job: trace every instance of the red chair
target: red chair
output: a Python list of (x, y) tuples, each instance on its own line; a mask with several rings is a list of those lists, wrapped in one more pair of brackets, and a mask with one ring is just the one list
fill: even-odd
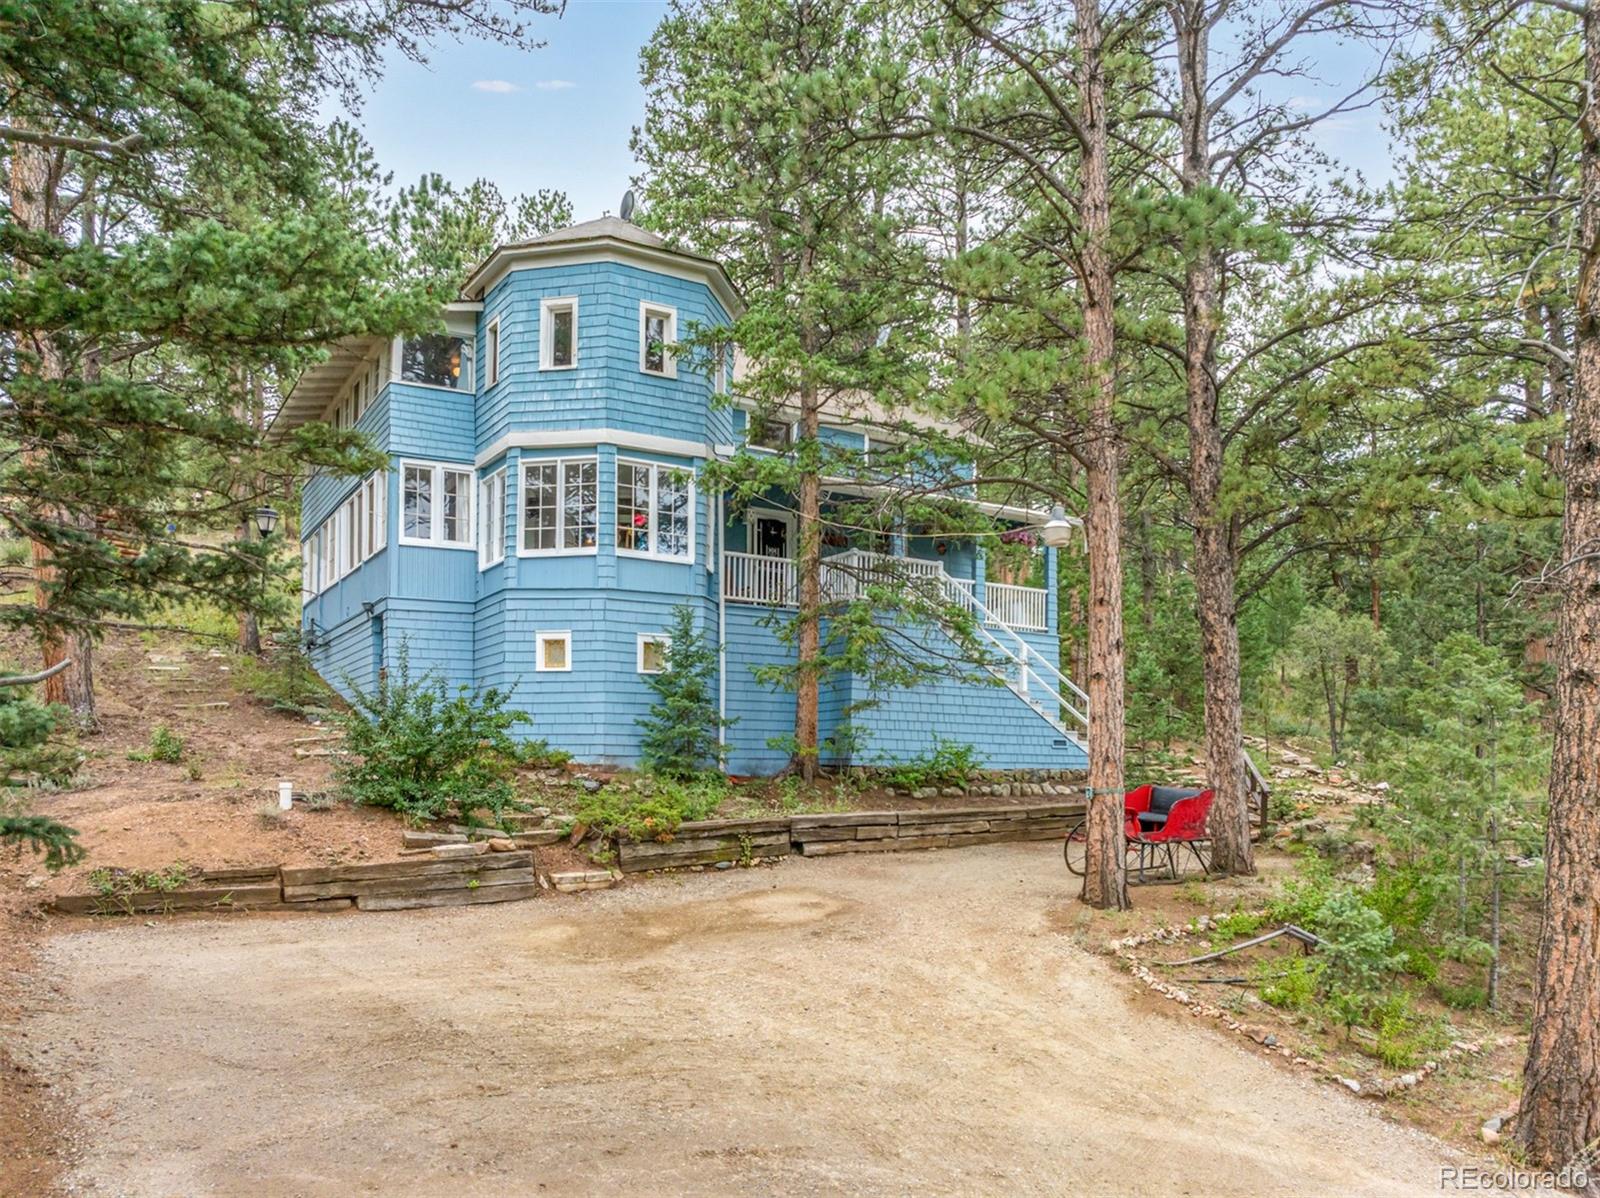
[(1164, 824), (1153, 830), (1141, 830), (1128, 836), (1129, 846), (1138, 846), (1140, 882), (1144, 881), (1147, 855), (1165, 857), (1170, 877), (1177, 879), (1177, 856), (1180, 846), (1188, 849), (1201, 867), (1204, 878), (1209, 878), (1209, 865), (1199, 846), (1210, 844), (1207, 821), (1214, 795), (1212, 790), (1206, 790), (1173, 802)]

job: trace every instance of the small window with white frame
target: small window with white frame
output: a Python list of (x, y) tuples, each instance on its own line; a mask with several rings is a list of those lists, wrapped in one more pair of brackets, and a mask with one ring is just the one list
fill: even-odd
[(676, 376), (676, 364), (670, 347), (676, 340), (676, 312), (674, 308), (645, 301), (640, 304), (640, 371), (669, 378)]
[(572, 668), (570, 631), (536, 632), (537, 655), (536, 660), (536, 671), (541, 672), (569, 672)]
[(694, 554), (694, 535), (692, 470), (687, 467), (619, 459), (617, 466), (617, 511), (616, 544), (619, 554), (692, 562)]
[(501, 329), (499, 316), (490, 321), (486, 329), (485, 352), (485, 365), (486, 387), (492, 387), (498, 383), (500, 374)]
[(598, 543), (598, 463), (596, 457), (523, 460), (521, 481), (521, 537), (519, 553), (524, 555), (596, 553)]
[(639, 674), (660, 674), (667, 669), (670, 650), (670, 637), (661, 633), (639, 633), (637, 637), (637, 669)]
[(479, 538), (480, 568), (486, 568), (504, 560), (505, 552), (506, 499), (506, 472), (503, 468), (484, 478), (480, 484), (479, 508), (482, 525)]
[(400, 538), (402, 544), (470, 548), (474, 546), (474, 534), (472, 494), (474, 483), (472, 468), (403, 460), (401, 464), (402, 520)]
[(780, 418), (777, 414), (754, 411), (749, 411), (746, 417), (746, 442), (749, 447), (779, 452), (789, 449), (793, 444), (793, 424)]
[(542, 370), (559, 370), (575, 368), (577, 362), (578, 330), (578, 301), (576, 297), (554, 297), (541, 300), (540, 315), (540, 349)]

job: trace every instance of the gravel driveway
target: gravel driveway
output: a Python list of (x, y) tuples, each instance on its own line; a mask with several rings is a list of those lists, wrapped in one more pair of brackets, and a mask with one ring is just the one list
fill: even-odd
[(1445, 1146), (1381, 1120), (1371, 1107), (1258, 1060), (1214, 1032), (1154, 1007), (1061, 932), (1075, 916), (1055, 846), (1033, 845), (790, 861), (776, 868), (636, 881), (617, 891), (475, 909), (338, 916), (249, 916), (99, 926), (56, 936), (45, 952), (54, 995), (36, 999), (23, 1031), (34, 1061), (58, 1072), (81, 1116), (76, 1193), (134, 1196), (708, 1194), (906, 1194), (1415, 1195), (1438, 1191)]

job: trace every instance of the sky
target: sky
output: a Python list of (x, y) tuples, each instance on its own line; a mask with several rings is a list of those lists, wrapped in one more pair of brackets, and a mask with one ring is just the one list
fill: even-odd
[[(638, 78), (638, 53), (667, 9), (665, 3), (651, 0), (569, 0), (564, 16), (538, 19), (535, 30), (546, 46), (526, 53), (477, 41), (438, 44), (425, 67), (401, 59), (392, 62), (355, 117), (382, 164), (401, 186), (432, 170), (461, 185), (481, 176), (495, 183), (506, 197), (547, 187), (567, 192), (579, 221), (615, 213), (636, 169), (629, 147), (632, 129), (643, 121), (644, 93)], [(1315, 134), (1325, 150), (1377, 183), (1391, 178), (1391, 150), (1375, 108), (1330, 119)], [(1290, 98), (1309, 107), (1358, 76), (1373, 60), (1366, 48), (1324, 42), (1310, 50), (1312, 77), (1281, 81)]]
[(459, 184), (484, 176), (508, 196), (548, 187), (566, 191), (578, 221), (616, 212), (635, 168), (628, 141), (644, 113), (644, 93), (638, 78), (638, 53), (666, 10), (666, 4), (633, 0), (569, 0), (564, 16), (538, 19), (533, 29), (546, 44), (541, 50), (521, 52), (477, 41), (438, 44), (427, 67), (401, 60), (392, 63), (355, 118), (383, 165), (403, 185), (432, 170)]

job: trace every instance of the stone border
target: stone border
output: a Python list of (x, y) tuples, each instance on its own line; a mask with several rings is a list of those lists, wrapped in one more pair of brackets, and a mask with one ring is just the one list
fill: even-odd
[(1231, 915), (1265, 916), (1264, 910), (1199, 916), (1182, 929), (1162, 928), (1110, 941), (1107, 946), (1109, 951), (1128, 966), (1130, 973), (1150, 991), (1187, 1008), (1192, 1015), (1209, 1018), (1271, 1053), (1287, 1059), (1323, 1079), (1343, 1086), (1359, 1097), (1382, 1098), (1411, 1089), (1452, 1061), (1481, 1053), (1483, 1046), (1478, 1042), (1459, 1040), (1415, 1070), (1387, 1079), (1379, 1076), (1366, 1082), (1344, 1076), (1277, 1043), (1277, 1036), (1270, 1033), (1258, 1039), (1246, 1025), (1215, 1004), (1202, 1001), (1180, 986), (1164, 981), (1130, 952), (1149, 943), (1173, 944), (1212, 929)]

